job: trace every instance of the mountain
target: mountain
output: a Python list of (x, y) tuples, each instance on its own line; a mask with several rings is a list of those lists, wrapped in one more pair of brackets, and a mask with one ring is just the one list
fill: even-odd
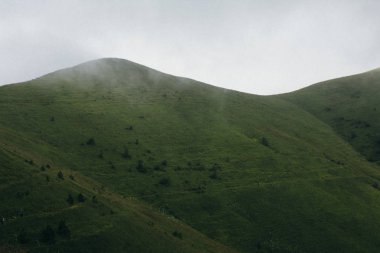
[(376, 69), (368, 72), (356, 75), (332, 80), (316, 84), (292, 93), (286, 94), (279, 96), (292, 102), (301, 107), (332, 127), (338, 134), (371, 162), (380, 162), (380, 69)]
[[(202, 252), (372, 252), (376, 252), (379, 247), (380, 204), (379, 167), (374, 163), (368, 162), (355, 145), (351, 145), (333, 125), (297, 100), (294, 94), (278, 96), (258, 96), (219, 88), (189, 79), (168, 75), (138, 64), (120, 59), (100, 59), (55, 72), (28, 82), (0, 87), (0, 129), (1, 171), (6, 176), (0, 184), (2, 199), (0, 213), (15, 218), (4, 226), (0, 226), (2, 235), (0, 242), (7, 247), (18, 247), (36, 252), (45, 252), (47, 248), (68, 252), (127, 252)], [(60, 220), (64, 220), (71, 231), (70, 239), (57, 236), (54, 245), (41, 241), (42, 231), (49, 224), (56, 230)], [(26, 230), (31, 240), (23, 244), (15, 239)], [(67, 202), (68, 193), (75, 197), (73, 205)], [(77, 199), (79, 192), (87, 199), (82, 203)]]

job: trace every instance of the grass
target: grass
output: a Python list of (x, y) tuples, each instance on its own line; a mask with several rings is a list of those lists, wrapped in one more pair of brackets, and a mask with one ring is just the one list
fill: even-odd
[[(40, 218), (34, 219), (23, 217), (7, 228), (2, 244), (17, 245), (13, 237), (21, 226), (36, 227), (35, 234), (48, 223), (54, 225), (64, 218), (73, 231), (72, 239), (39, 248), (33, 242), (25, 246), (37, 251), (44, 247), (69, 251), (77, 248), (84, 252), (102, 251), (113, 252), (144, 252), (177, 251), (186, 252), (215, 251), (268, 252), (376, 252), (378, 248), (380, 219), (379, 204), (380, 191), (374, 186), (380, 179), (377, 166), (370, 163), (354, 149), (330, 123), (289, 96), (256, 96), (218, 88), (188, 79), (167, 75), (124, 60), (114, 59), (102, 59), (53, 73), (29, 82), (0, 87), (0, 146), (11, 164), (2, 167), (7, 176), (0, 184), (2, 196), (13, 196), (0, 205), (2, 212), (14, 213), (21, 208)], [(66, 200), (68, 192), (84, 194), (88, 201), (68, 208)], [(36, 190), (23, 200), (11, 194), (29, 188)], [(90, 201), (94, 194), (100, 201), (99, 207)], [(59, 169), (63, 172), (65, 180), (56, 179)], [(50, 164), (52, 168), (40, 172), (40, 166)], [(49, 174), (51, 181), (47, 183), (45, 174)], [(25, 180), (30, 182), (31, 186), (25, 186)], [(71, 180), (68, 175), (73, 175), (75, 180)]]
[(293, 93), (285, 94), (280, 96), (302, 107), (332, 127), (337, 133), (370, 161), (380, 163), (380, 137), (378, 129), (380, 128), (380, 110), (379, 106), (380, 86), (380, 70), (376, 69), (362, 74), (336, 79), (316, 84)]

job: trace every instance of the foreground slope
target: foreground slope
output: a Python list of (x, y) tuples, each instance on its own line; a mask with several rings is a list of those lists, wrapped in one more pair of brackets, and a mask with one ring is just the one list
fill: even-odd
[[(0, 252), (128, 252), (235, 252), (215, 242), (170, 216), (165, 215), (138, 201), (124, 198), (120, 195), (111, 192), (102, 185), (73, 171), (68, 170), (61, 166), (57, 168), (57, 164), (31, 151), (21, 150), (10, 143), (2, 142), (0, 146), (0, 171), (1, 175), (0, 190), (1, 203), (0, 208), (1, 219), (5, 218), (0, 225)], [(60, 229), (59, 225), (63, 220), (68, 230)], [(58, 171), (68, 176), (61, 178), (57, 177)], [(54, 231), (46, 234), (47, 225)], [(79, 200), (78, 194), (84, 195), (84, 200)], [(68, 202), (68, 194), (73, 197), (72, 202)], [(22, 157), (28, 157), (25, 161)]]
[(298, 91), (286, 94), (280, 96), (298, 105), (333, 127), (336, 132), (369, 160), (373, 162), (380, 162), (380, 69), (376, 69), (362, 74), (336, 79), (316, 84)]
[[(128, 199), (142, 200), (153, 205), (153, 210), (175, 217), (213, 239), (243, 252), (376, 252), (380, 243), (379, 174), (377, 168), (370, 164), (326, 124), (299, 107), (280, 98), (256, 96), (218, 88), (191, 80), (168, 75), (128, 61), (117, 59), (102, 59), (59, 71), (29, 82), (0, 87), (0, 140), (6, 146), (12, 145), (23, 153), (30, 151), (60, 166), (97, 182)], [(25, 155), (26, 160), (34, 159)]]

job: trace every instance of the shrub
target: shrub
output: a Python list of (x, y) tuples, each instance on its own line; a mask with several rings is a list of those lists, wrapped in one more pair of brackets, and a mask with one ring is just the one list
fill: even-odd
[(219, 179), (219, 176), (218, 171), (214, 170), (216, 171), (213, 171), (209, 177), (212, 179)]
[(146, 173), (147, 171), (145, 167), (144, 168), (144, 164), (142, 160), (139, 160), (137, 165), (136, 168), (137, 171), (142, 173)]
[(127, 147), (126, 148), (125, 146), (124, 151), (122, 155), (123, 158), (127, 159), (131, 159), (131, 154), (130, 156), (129, 151)]
[(57, 174), (57, 177), (62, 180), (64, 180), (64, 176), (62, 172), (63, 171), (59, 171)]
[(91, 138), (87, 140), (86, 144), (90, 146), (92, 146), (96, 144), (94, 138)]
[(98, 202), (97, 198), (98, 197), (94, 196), (92, 198), (92, 203), (97, 204)]
[(171, 185), (171, 182), (170, 178), (165, 177), (163, 178), (159, 181), (159, 183), (160, 185), (165, 186), (167, 187)]
[(181, 239), (182, 239), (182, 233), (176, 230), (172, 233), (173, 236), (178, 238)]
[(163, 160), (161, 164), (164, 166), (167, 166), (168, 165), (167, 160)]
[(59, 235), (64, 238), (70, 238), (71, 233), (64, 220), (61, 220), (59, 223), (57, 232), (58, 234)]
[(265, 146), (269, 147), (269, 143), (267, 139), (264, 137), (262, 137), (260, 143)]
[(40, 237), (40, 241), (44, 243), (50, 244), (54, 244), (55, 242), (55, 233), (53, 229), (52, 229), (50, 225), (48, 225), (45, 229), (41, 231)]
[(77, 197), (78, 202), (82, 203), (85, 202), (86, 199), (85, 198), (83, 194), (79, 193)]
[(28, 234), (24, 228), (22, 228), (17, 236), (17, 241), (21, 244), (25, 244), (29, 242), (29, 238)]
[(74, 204), (74, 200), (71, 194), (69, 194), (66, 200), (69, 205), (73, 205)]

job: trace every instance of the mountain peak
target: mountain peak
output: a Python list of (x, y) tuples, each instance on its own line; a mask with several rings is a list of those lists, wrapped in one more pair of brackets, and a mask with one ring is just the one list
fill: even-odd
[(165, 74), (150, 68), (125, 59), (115, 58), (101, 58), (99, 59), (91, 60), (71, 67), (59, 70), (38, 78), (39, 79), (47, 80), (50, 83), (55, 82), (62, 79), (69, 82), (84, 84), (100, 83), (118, 85), (125, 83), (133, 84), (139, 82), (139, 80), (156, 79)]

